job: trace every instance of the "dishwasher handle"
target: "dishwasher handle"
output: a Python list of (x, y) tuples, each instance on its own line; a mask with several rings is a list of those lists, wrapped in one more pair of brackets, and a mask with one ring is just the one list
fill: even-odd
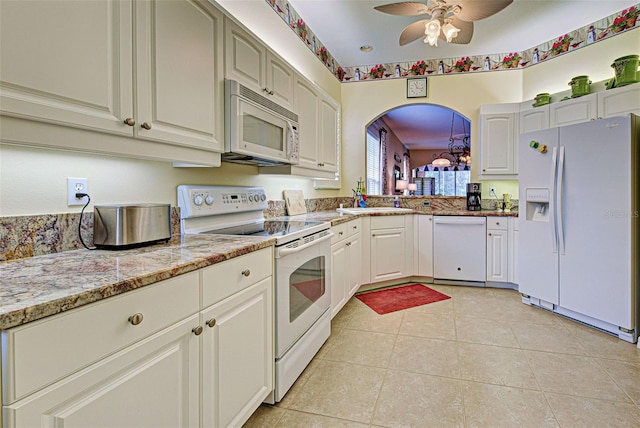
[(470, 217), (472, 218), (449, 217), (437, 217), (433, 220), (435, 224), (463, 225), (480, 226), (485, 226), (486, 222), (485, 218), (478, 218)]

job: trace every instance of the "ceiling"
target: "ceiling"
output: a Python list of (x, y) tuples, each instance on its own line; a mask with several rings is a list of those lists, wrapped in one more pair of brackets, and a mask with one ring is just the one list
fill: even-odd
[[(596, 0), (517, 0), (497, 14), (474, 23), (474, 36), (468, 45), (449, 44), (439, 40), (438, 47), (432, 47), (419, 40), (401, 47), (397, 41), (404, 27), (421, 18), (389, 15), (376, 11), (372, 7), (396, 2), (392, 0), (288, 0), (318, 38), (343, 67), (401, 62), (421, 59), (452, 58), (464, 56), (503, 53), (528, 49), (618, 12), (636, 3), (636, 1)], [(410, 150), (446, 148), (449, 140), (451, 121), (451, 111), (437, 106), (419, 104), (403, 107), (387, 113), (383, 118), (387, 125)], [(456, 116), (454, 134), (462, 134), (461, 120)], [(368, 53), (361, 52), (359, 48), (364, 45), (371, 45), (374, 49)]]
[[(465, 56), (505, 53), (528, 49), (584, 26), (636, 4), (636, 0), (517, 0), (495, 15), (474, 23), (474, 36), (468, 45), (449, 44), (440, 40), (437, 47), (432, 47), (419, 40), (400, 47), (398, 41), (403, 28), (423, 17), (395, 16), (376, 11), (372, 7), (397, 2), (392, 0), (288, 0), (318, 38), (343, 67), (401, 62), (421, 59), (450, 58)], [(371, 45), (374, 49), (368, 53), (361, 52), (359, 48), (364, 45)], [(426, 0), (418, 1), (426, 4)]]

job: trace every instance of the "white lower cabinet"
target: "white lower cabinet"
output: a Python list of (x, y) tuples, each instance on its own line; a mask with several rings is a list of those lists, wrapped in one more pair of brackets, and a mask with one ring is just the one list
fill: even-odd
[(245, 422), (273, 389), (273, 369), (274, 365), (273, 344), (272, 284), (270, 276), (254, 285), (212, 306), (201, 312), (201, 324), (204, 329), (202, 336), (202, 419), (201, 427), (239, 427)]
[(433, 254), (434, 250), (433, 245), (433, 215), (418, 215), (418, 238), (415, 242), (417, 249), (417, 275), (425, 277), (433, 277)]
[(360, 219), (357, 219), (332, 227), (333, 236), (331, 249), (332, 259), (331, 298), (332, 317), (334, 317), (346, 303), (356, 292), (361, 284), (362, 270), (361, 258), (362, 254), (361, 223)]
[(2, 332), (2, 427), (63, 427), (216, 427), (241, 426), (273, 389), (273, 255), (271, 247), (137, 290)]
[[(371, 216), (370, 235), (370, 282), (378, 282), (405, 277), (413, 274), (413, 243), (412, 216), (400, 215), (402, 216)], [(406, 230), (409, 225), (410, 230)]]
[(508, 263), (509, 248), (508, 218), (496, 217), (487, 217), (487, 238), (486, 242), (487, 248), (486, 258), (487, 262), (486, 271), (486, 280), (492, 282), (508, 282), (509, 262)]

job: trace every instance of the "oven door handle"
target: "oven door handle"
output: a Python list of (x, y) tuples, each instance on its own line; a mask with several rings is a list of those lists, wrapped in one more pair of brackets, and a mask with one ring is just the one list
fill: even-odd
[(278, 256), (283, 256), (295, 253), (317, 244), (324, 241), (332, 238), (334, 234), (333, 232), (329, 232), (329, 233), (322, 237), (318, 239), (309, 242), (301, 246), (290, 248), (284, 246), (278, 250)]

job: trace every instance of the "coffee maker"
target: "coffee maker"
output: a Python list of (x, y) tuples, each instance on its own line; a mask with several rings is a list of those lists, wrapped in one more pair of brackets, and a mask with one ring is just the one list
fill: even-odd
[(466, 188), (467, 210), (472, 211), (481, 211), (481, 183), (467, 183)]

